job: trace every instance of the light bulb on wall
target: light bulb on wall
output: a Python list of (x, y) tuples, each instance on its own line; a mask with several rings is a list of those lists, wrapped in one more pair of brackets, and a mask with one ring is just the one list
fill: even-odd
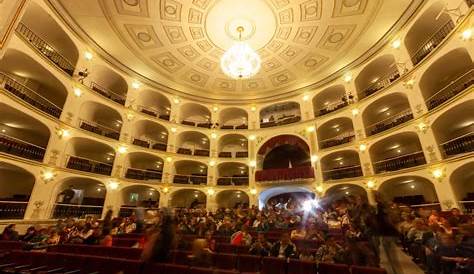
[(213, 132), (212, 134), (211, 132), (211, 137), (212, 139), (216, 139), (217, 138), (217, 134)]
[(353, 116), (357, 116), (359, 113), (359, 109), (355, 108), (351, 110), (351, 112)]
[(348, 72), (349, 73), (344, 74), (343, 79), (343, 81), (347, 83), (351, 82), (352, 78), (352, 74)]
[(401, 40), (399, 39), (394, 40), (391, 44), (392, 48), (397, 49), (399, 49), (401, 46)]
[(251, 135), (248, 137), (250, 138), (248, 139), (252, 141), (256, 139), (256, 136), (255, 135)]
[(177, 128), (176, 127), (172, 127), (171, 130), (172, 133), (176, 133), (177, 132)]
[(81, 89), (76, 87), (76, 88), (73, 89), (73, 92), (76, 97), (78, 97), (82, 96), (82, 91)]
[(250, 194), (255, 195), (257, 194), (257, 189), (253, 188), (251, 189), (250, 190)]
[(303, 101), (308, 101), (310, 96), (307, 94), (306, 94), (302, 97)]
[(473, 32), (472, 28), (467, 28), (469, 29), (464, 30), (461, 35), (461, 39), (464, 41), (466, 41), (471, 40), (473, 33)]
[(84, 57), (87, 61), (91, 61), (93, 58), (93, 53), (89, 51), (85, 51), (84, 53)]
[(172, 158), (171, 157), (167, 157), (166, 160), (168, 162), (172, 162)]
[(362, 153), (363, 152), (367, 149), (367, 145), (365, 144), (361, 144), (359, 145), (359, 149)]
[(375, 181), (374, 180), (370, 180), (367, 182), (367, 186), (369, 189), (373, 189), (375, 186)]
[(108, 183), (108, 187), (112, 190), (114, 190), (118, 189), (119, 185), (119, 183), (115, 181), (111, 181)]
[(120, 154), (123, 154), (127, 153), (128, 149), (128, 147), (124, 145), (120, 145), (117, 150)]
[(310, 133), (315, 131), (315, 126), (308, 126), (306, 129), (307, 132)]
[(140, 88), (142, 84), (138, 81), (134, 80), (136, 81), (133, 81), (131, 85), (132, 85), (132, 88), (136, 90)]
[(212, 167), (216, 165), (216, 161), (215, 160), (211, 160), (209, 163), (209, 167), (210, 166)]
[(317, 162), (318, 158), (318, 156), (316, 155), (312, 155), (311, 158), (311, 162), (313, 163)]
[(249, 166), (254, 168), (255, 166), (256, 168), (256, 161), (255, 160), (251, 160), (249, 163)]

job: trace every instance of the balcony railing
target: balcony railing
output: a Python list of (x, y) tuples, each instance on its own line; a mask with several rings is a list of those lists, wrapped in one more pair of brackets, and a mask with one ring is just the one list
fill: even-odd
[(149, 169), (144, 169), (128, 168), (125, 177), (129, 179), (140, 180), (161, 180), (162, 178), (162, 172), (161, 170)]
[(166, 151), (167, 149), (167, 143), (163, 142), (159, 142), (151, 140), (143, 140), (139, 138), (133, 138), (133, 144), (136, 145), (143, 147), (161, 151)]
[(305, 179), (314, 178), (314, 170), (312, 166), (303, 166), (301, 167), (288, 168), (280, 169), (272, 169), (260, 170), (256, 171), (255, 177), (257, 182), (274, 181), (288, 181), (301, 180)]
[(455, 23), (451, 20), (450, 20), (443, 25), (431, 36), (427, 39), (415, 53), (411, 55), (411, 59), (413, 64), (415, 65), (417, 64), (442, 42), (447, 35), (455, 28)]
[(210, 155), (210, 151), (207, 149), (203, 149), (191, 148), (180, 147), (177, 151), (178, 154), (188, 155), (201, 156), (207, 157)]
[(356, 166), (351, 166), (341, 167), (323, 171), (323, 180), (336, 180), (348, 178), (354, 178), (363, 176), (363, 174), (362, 169), (360, 165), (354, 165)]
[(107, 137), (112, 139), (119, 140), (120, 136), (120, 131), (101, 125), (97, 123), (80, 119), (79, 124), (80, 122), (80, 128), (99, 135)]
[(125, 105), (126, 97), (123, 95), (118, 94), (105, 88), (94, 82), (91, 82), (91, 89), (101, 95), (105, 97), (122, 105)]
[(320, 141), (320, 145), (321, 149), (327, 148), (344, 144), (352, 142), (355, 138), (355, 133), (352, 131), (351, 131), (341, 134), (340, 134), (334, 137), (323, 140)]
[(74, 66), (68, 59), (63, 56), (55, 49), (36, 34), (25, 25), (23, 23), (19, 23), (18, 28), (17, 26), (16, 31), (36, 49), (44, 56), (50, 60), (55, 64), (62, 70), (71, 76), (73, 76), (74, 72)]
[(337, 110), (345, 107), (349, 105), (347, 101), (339, 101), (341, 102), (336, 102), (329, 104), (324, 108), (319, 110), (318, 113), (315, 113), (316, 116), (323, 116), (327, 114), (331, 113)]
[(169, 111), (167, 109), (166, 111), (158, 109), (159, 108), (149, 107), (140, 105), (137, 107), (139, 111), (150, 116), (157, 117), (163, 120), (169, 121), (170, 119)]
[(202, 120), (197, 120), (185, 119), (181, 121), (181, 124), (190, 126), (194, 126), (204, 128), (209, 128), (209, 129), (213, 127), (213, 125), (210, 121)]
[(56, 203), (54, 207), (53, 214), (52, 218), (57, 219), (62, 219), (70, 217), (78, 218), (83, 219), (87, 216), (95, 217), (100, 219), (103, 211), (103, 206), (87, 205), (82, 205), (66, 204)]
[(28, 203), (27, 201), (0, 201), (0, 218), (1, 220), (10, 219), (23, 219)]
[(207, 183), (207, 175), (191, 175), (175, 174), (173, 178), (173, 183), (176, 184), (185, 184), (202, 185), (206, 185)]
[(219, 158), (248, 158), (248, 151), (233, 151), (235, 152), (229, 151), (220, 151), (218, 155)]
[(426, 159), (425, 159), (423, 151), (420, 151), (409, 154), (391, 158), (380, 161), (375, 162), (374, 165), (375, 173), (381, 173), (386, 172), (395, 171), (416, 166), (426, 164)]
[(369, 136), (382, 132), (397, 126), (406, 122), (413, 119), (413, 115), (411, 109), (406, 109), (396, 114), (375, 123), (367, 127), (367, 132)]
[(471, 214), (471, 216), (474, 212), (474, 200), (462, 200), (464, 201), (459, 201), (459, 204), (462, 206), (463, 210), (466, 214)]
[(38, 161), (42, 161), (44, 157), (45, 153), (45, 148), (35, 145), (13, 137), (0, 133), (0, 152), (2, 152), (28, 159)]
[(465, 90), (474, 84), (474, 69), (472, 69), (465, 73), (453, 81), (448, 85), (435, 93), (426, 100), (426, 103), (429, 110), (433, 109), (438, 106)]
[[(125, 217), (129, 217), (135, 214), (137, 207), (131, 206), (121, 206), (120, 209), (119, 213), (119, 217), (123, 218)], [(159, 210), (159, 208), (155, 207), (140, 207), (147, 211), (150, 210)], [(142, 202), (146, 202), (148, 201), (144, 201)], [(155, 202), (156, 204), (156, 201), (152, 201)]]
[(233, 125), (227, 125), (223, 124), (225, 125), (220, 126), (220, 129), (248, 129), (248, 125), (247, 124)]
[(18, 82), (9, 76), (1, 72), (0, 73), (0, 83), (3, 88), (10, 93), (15, 96), (19, 98), (30, 105), (40, 110), (57, 118), (61, 116), (62, 109), (35, 91)]
[(105, 175), (111, 175), (112, 169), (113, 166), (110, 164), (92, 160), (75, 156), (68, 156), (67, 161), (66, 167), (70, 169), (71, 169), (88, 172)]
[(248, 175), (234, 175), (236, 176), (219, 177), (217, 180), (217, 185), (222, 186), (227, 186), (231, 185), (235, 186), (248, 185), (249, 183), (249, 179)]
[(468, 133), (450, 140), (440, 145), (444, 153), (445, 157), (448, 157), (464, 153), (466, 153), (474, 151), (474, 132), (469, 132), (471, 133)]
[(267, 128), (271, 127), (284, 125), (298, 122), (301, 120), (301, 116), (290, 115), (278, 119), (266, 122), (261, 121), (260, 124), (260, 128)]
[[(383, 89), (387, 87), (393, 82), (400, 77), (400, 73), (399, 73), (398, 69), (394, 69), (378, 79), (376, 80), (378, 81), (374, 82), (361, 92), (366, 97), (370, 96), (378, 91)], [(396, 66), (394, 63), (392, 66)]]

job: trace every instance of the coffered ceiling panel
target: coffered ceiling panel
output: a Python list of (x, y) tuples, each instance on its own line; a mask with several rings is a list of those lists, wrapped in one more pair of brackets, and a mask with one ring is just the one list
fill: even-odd
[[(303, 88), (320, 83), (352, 62), (364, 56), (394, 25), (402, 16), (412, 12), (420, 1), (400, 0), (395, 1), (375, 0), (90, 0), (73, 1), (67, 0), (49, 0), (61, 16), (81, 36), (91, 43), (98, 52), (110, 61), (128, 69), (169, 92), (195, 98), (235, 102), (264, 100), (298, 93)], [(241, 80), (230, 79), (220, 70), (220, 57), (236, 40), (236, 26), (245, 26), (241, 38), (259, 53), (262, 59), (262, 70), (251, 79)]]

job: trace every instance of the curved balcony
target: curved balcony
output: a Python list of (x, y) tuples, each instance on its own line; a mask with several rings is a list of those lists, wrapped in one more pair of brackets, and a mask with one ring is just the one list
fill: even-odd
[(156, 117), (163, 120), (169, 121), (170, 119), (169, 111), (168, 110), (164, 110), (152, 107), (148, 107), (139, 105), (138, 107), (137, 105), (137, 110), (143, 113), (153, 117)]
[(329, 170), (324, 170), (323, 173), (323, 180), (327, 181), (328, 180), (336, 180), (350, 178), (354, 178), (363, 176), (363, 174), (362, 169), (360, 165), (355, 165), (357, 166), (349, 166), (339, 167)]
[(85, 158), (69, 155), (68, 155), (66, 160), (67, 164), (66, 163), (66, 168), (82, 171), (87, 172), (110, 176), (113, 168), (112, 164), (92, 160)]
[(92, 90), (101, 95), (113, 101), (122, 105), (125, 105), (126, 98), (125, 96), (114, 92), (102, 86), (97, 83), (93, 82), (92, 81), (90, 86)]
[(79, 121), (80, 127), (80, 128), (93, 133), (109, 138), (116, 140), (119, 140), (120, 136), (120, 131), (101, 125), (97, 123), (80, 119)]
[(207, 183), (207, 175), (201, 175), (197, 174), (193, 175), (175, 174), (173, 177), (173, 183), (176, 184), (182, 184), (201, 185), (206, 185)]
[(137, 138), (134, 137), (133, 140), (132, 144), (135, 145), (156, 150), (163, 151), (167, 151), (167, 144), (163, 142), (159, 142), (150, 140), (144, 140)]
[(248, 185), (249, 183), (249, 179), (248, 175), (243, 176), (237, 175), (230, 177), (219, 177), (217, 180), (217, 185), (222, 186), (231, 186), (229, 185), (235, 186), (239, 186)]
[(161, 170), (149, 169), (143, 170), (145, 169), (129, 168), (128, 168), (126, 172), (125, 177), (129, 179), (140, 180), (161, 180), (162, 178), (162, 172)]
[(470, 88), (474, 83), (474, 69), (472, 69), (465, 73), (454, 80), (449, 84), (426, 99), (426, 103), (429, 110), (431, 110), (442, 104), (468, 88)]
[(420, 151), (412, 153), (396, 157), (389, 158), (381, 161), (374, 162), (375, 173), (379, 173), (395, 171), (421, 165), (426, 164), (426, 162), (423, 151)]
[(45, 148), (35, 145), (13, 137), (0, 133), (0, 152), (3, 152), (9, 154), (36, 161), (42, 161), (44, 157), (45, 153)]
[(267, 169), (261, 170), (256, 171), (255, 176), (257, 182), (267, 182), (269, 181), (276, 182), (274, 181), (283, 182), (308, 179), (314, 178), (314, 170), (312, 166), (303, 166), (299, 167), (289, 168), (271, 169)]
[(382, 120), (374, 124), (372, 124), (366, 127), (366, 130), (369, 136), (377, 134), (384, 131), (388, 130), (406, 122), (413, 119), (414, 118), (411, 109), (406, 109), (396, 114)]
[(352, 142), (355, 140), (355, 134), (352, 130), (352, 132), (346, 132), (342, 134), (340, 134), (334, 137), (320, 141), (320, 149), (324, 149), (327, 148), (341, 145)]

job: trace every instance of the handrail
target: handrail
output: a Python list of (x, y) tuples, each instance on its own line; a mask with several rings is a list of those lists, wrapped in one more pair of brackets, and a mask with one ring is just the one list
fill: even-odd
[(381, 76), (376, 81), (365, 87), (362, 91), (363, 92), (365, 92), (372, 89), (372, 88), (377, 86), (382, 85), (382, 87), (385, 87), (387, 83), (385, 82), (390, 81), (391, 77), (392, 77), (398, 74), (399, 76), (400, 74), (397, 67), (395, 62), (390, 65), (390, 68), (395, 67), (395, 68)]
[(57, 205), (69, 207), (78, 207), (95, 208), (103, 208), (104, 206), (85, 205), (73, 204), (60, 203), (56, 203), (53, 205), (57, 206)]
[(167, 109), (163, 107), (154, 107), (141, 105), (137, 105), (137, 108), (140, 110), (144, 109), (146, 110), (150, 110), (157, 113), (157, 115), (160, 115), (162, 111), (165, 115), (169, 115), (170, 111)]
[[(424, 48), (428, 43), (433, 41), (434, 40), (433, 38), (437, 35), (445, 28), (449, 25), (453, 28), (449, 31), (451, 31), (455, 26), (454, 22), (451, 19), (444, 24), (439, 27), (433, 34), (426, 39), (425, 40), (417, 50), (411, 55), (410, 56), (412, 59), (416, 57)], [(418, 62), (420, 61), (419, 59)]]
[[(57, 50), (29, 28), (24, 24), (21, 22), (17, 26), (16, 31), (23, 35), (26, 38), (39, 50), (45, 55), (47, 54), (42, 50), (47, 50), (52, 53), (59, 57), (58, 64), (59, 67), (64, 70), (69, 70), (71, 75), (74, 71), (74, 67), (75, 68), (71, 61), (69, 61), (69, 59), (65, 57)], [(41, 43), (37, 44), (39, 43), (34, 43), (32, 42), (34, 41), (29, 38), (32, 37)], [(60, 60), (65, 66), (66, 67), (62, 67), (59, 63)], [(39, 48), (37, 47), (41, 47), (41, 49)]]
[(207, 120), (200, 121), (202, 120), (199, 120), (191, 119), (181, 118), (181, 124), (183, 121), (192, 122), (196, 124), (196, 125), (198, 124), (207, 123), (211, 123), (212, 125), (212, 122), (210, 118), (203, 118)]
[(420, 204), (405, 206), (408, 207), (418, 207), (433, 206), (440, 205), (439, 201), (438, 203), (430, 203)]
[(30, 202), (26, 201), (6, 201), (0, 200), (0, 203), (11, 204), (27, 204)]
[(355, 165), (353, 166), (343, 167), (339, 168), (335, 168), (328, 170), (324, 170), (321, 172), (325, 173), (337, 171), (346, 170), (358, 168), (361, 168), (361, 165)]
[(201, 178), (208, 177), (208, 175), (195, 175), (185, 174), (181, 174), (175, 173), (177, 174), (173, 174), (173, 176), (179, 176), (194, 177), (199, 177)]
[(332, 140), (336, 140), (343, 139), (347, 137), (351, 137), (355, 136), (355, 132), (354, 131), (350, 131), (348, 132), (344, 132), (340, 134), (333, 137), (328, 138), (320, 140), (320, 142), (326, 142)]
[(235, 178), (239, 179), (242, 178), (249, 178), (249, 176), (247, 173), (246, 175), (238, 176), (237, 175), (233, 176), (220, 176), (216, 178), (232, 178), (230, 179)]
[(0, 136), (5, 138), (8, 139), (21, 143), (27, 145), (34, 146), (34, 147), (44, 151), (46, 150), (46, 148), (36, 145), (20, 139), (7, 135), (3, 133), (0, 133)]
[(464, 134), (449, 140), (444, 142), (438, 146), (442, 146), (452, 142), (463, 138), (471, 135), (474, 135), (474, 132), (469, 132), (465, 134)]
[(83, 122), (84, 123), (85, 123), (99, 128), (107, 131), (111, 131), (111, 132), (120, 134), (120, 130), (116, 130), (112, 128), (99, 124), (96, 122), (83, 119), (80, 118), (79, 121), (79, 128)]
[(161, 174), (163, 174), (163, 171), (158, 171), (152, 170), (142, 169), (130, 167), (128, 167), (127, 170), (141, 171), (146, 172)]
[(112, 167), (113, 167), (113, 164), (102, 162), (86, 158), (78, 156), (72, 155), (67, 154), (66, 156), (67, 156), (66, 164), (68, 163), (70, 158), (72, 157), (83, 160), (86, 160), (93, 163), (97, 164), (101, 164), (106, 165)]
[(393, 157), (386, 159), (374, 162), (372, 163), (375, 164), (376, 164), (390, 161), (405, 157), (414, 155), (419, 154), (423, 154), (423, 151), (419, 151), (411, 153), (398, 156)]
[(126, 99), (126, 96), (124, 95), (119, 94), (110, 90), (106, 88), (105, 88), (97, 83), (93, 81), (91, 81), (91, 89), (95, 90), (94, 89), (94, 87), (95, 87), (104, 92), (109, 93), (110, 96), (114, 95), (120, 99)]
[(2, 83), (5, 89), (5, 84), (14, 84), (15, 86), (19, 86), (21, 89), (21, 91), (27, 91), (38, 97), (42, 100), (56, 108), (57, 108), (62, 111), (62, 108), (58, 106), (57, 105), (38, 93), (32, 89), (22, 84), (11, 77), (5, 73), (0, 71), (0, 83)]
[(409, 108), (408, 108), (388, 117), (376, 122), (366, 126), (366, 129), (368, 129), (375, 126), (383, 123), (384, 125), (386, 121), (391, 120), (395, 120), (402, 117), (412, 114), (412, 110)]
[(459, 83), (457, 82), (466, 76), (472, 73), (474, 73), (474, 69), (471, 69), (454, 80), (452, 81), (447, 85), (435, 93), (425, 100), (425, 102), (429, 102), (430, 101), (436, 96), (439, 94), (440, 94), (453, 85)]
[(148, 138), (142, 138), (133, 136), (132, 139), (132, 144), (134, 140), (138, 140), (140, 141), (147, 142), (151, 145), (148, 146), (151, 147), (156, 144), (160, 144), (164, 145), (169, 146), (167, 142), (156, 141)]

